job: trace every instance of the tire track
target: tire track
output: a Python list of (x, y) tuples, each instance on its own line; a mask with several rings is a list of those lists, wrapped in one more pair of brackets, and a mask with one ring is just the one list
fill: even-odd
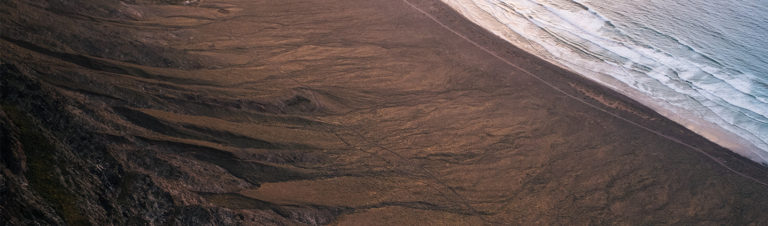
[(626, 122), (639, 128), (647, 131), (673, 142), (680, 144), (704, 155), (719, 165), (741, 177), (754, 181), (754, 182), (762, 185), (768, 187), (768, 183), (759, 180), (751, 176), (747, 175), (732, 168), (723, 161), (713, 156), (701, 149), (676, 138), (665, 134), (659, 131), (650, 128), (611, 112), (568, 93), (542, 78), (502, 57), (499, 55), (483, 46), (438, 20), (435, 16), (413, 4), (408, 0), (401, 0), (407, 5), (416, 10), (436, 23), (443, 28), (458, 36), (483, 51), (500, 60), (506, 64), (530, 76), (556, 91), (572, 99), (582, 103), (593, 109), (603, 112), (611, 116)]

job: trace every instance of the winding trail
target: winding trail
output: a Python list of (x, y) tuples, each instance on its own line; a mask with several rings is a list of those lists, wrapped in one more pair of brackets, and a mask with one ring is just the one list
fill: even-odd
[(647, 127), (597, 106), (566, 92), (540, 77), (502, 57), (474, 41), (440, 21), (434, 16), (428, 12), (423, 10), (409, 1), (410, 0), (401, 0), (405, 3), (430, 19), (445, 29), (453, 33), (478, 48), (498, 59), (510, 66), (532, 77), (560, 93), (572, 99), (582, 103), (594, 109), (608, 114), (616, 118), (671, 141), (680, 144), (704, 155), (726, 169), (742, 177), (753, 181), (764, 186), (768, 187), (768, 183), (759, 180), (751, 176), (747, 175), (732, 168), (723, 161), (713, 156), (699, 148), (684, 142), (674, 137), (665, 134), (661, 132)]

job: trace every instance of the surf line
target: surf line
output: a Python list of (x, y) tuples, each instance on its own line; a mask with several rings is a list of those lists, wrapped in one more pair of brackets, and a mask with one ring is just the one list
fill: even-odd
[(724, 161), (718, 159), (699, 148), (686, 143), (680, 140), (653, 129), (647, 127), (597, 106), (568, 93), (542, 78), (515, 64), (497, 54), (474, 41), (440, 21), (430, 13), (423, 10), (409, 1), (410, 0), (401, 0), (405, 3), (430, 19), (442, 27), (463, 39), (471, 44), (512, 67), (532, 77), (560, 93), (572, 99), (582, 103), (592, 108), (603, 112), (621, 120), (676, 143), (680, 144), (704, 155), (726, 169), (742, 177), (753, 181), (764, 186), (768, 187), (768, 183), (759, 180), (736, 170), (725, 164)]

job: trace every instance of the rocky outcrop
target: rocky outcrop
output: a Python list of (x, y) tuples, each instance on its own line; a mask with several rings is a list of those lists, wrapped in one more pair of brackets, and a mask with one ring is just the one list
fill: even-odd
[[(0, 96), (2, 100), (0, 116), (1, 167), (0, 186), (1, 205), (0, 219), (13, 225), (45, 224), (92, 225), (110, 224), (149, 225), (226, 225), (246, 222), (284, 224), (288, 222), (314, 224), (330, 222), (339, 211), (327, 211), (323, 208), (295, 206), (281, 206), (236, 195), (223, 199), (222, 207), (206, 205), (195, 201), (175, 200), (168, 191), (171, 187), (160, 188), (149, 175), (172, 180), (185, 179), (200, 183), (206, 182), (194, 179), (199, 176), (182, 172), (148, 150), (166, 150), (178, 153), (189, 153), (202, 161), (212, 162), (255, 185), (264, 181), (287, 180), (295, 177), (274, 167), (252, 163), (243, 163), (229, 153), (214, 149), (179, 143), (160, 142), (147, 139), (137, 144), (123, 137), (100, 133), (93, 123), (85, 120), (91, 119), (94, 115), (85, 116), (72, 113), (77, 104), (27, 76), (15, 66), (3, 63), (0, 67)], [(255, 208), (247, 207), (241, 212), (238, 204), (228, 205), (230, 198), (233, 202), (258, 203)], [(220, 197), (214, 194), (201, 193), (198, 197)], [(140, 144), (157, 145), (147, 149), (136, 147)], [(126, 156), (123, 163), (114, 156)], [(266, 173), (249, 175), (248, 171)]]
[[(448, 31), (404, 2), (387, 0), (183, 1), (122, 1), (112, 0), (34, 1), (0, 0), (0, 151), (0, 221), (15, 225), (172, 225), (465, 224), (719, 224), (768, 222), (761, 210), (768, 208), (768, 196), (763, 186), (722, 167), (708, 157), (721, 159), (731, 168), (765, 181), (766, 169), (725, 150), (628, 99), (516, 49), (465, 20), (437, 0), (408, 1), (454, 30)], [(618, 115), (697, 147), (709, 157), (614, 116)], [(598, 110), (565, 96), (524, 73), (521, 68), (540, 76), (558, 89), (604, 110)], [(488, 54), (488, 50), (520, 66), (513, 67)]]

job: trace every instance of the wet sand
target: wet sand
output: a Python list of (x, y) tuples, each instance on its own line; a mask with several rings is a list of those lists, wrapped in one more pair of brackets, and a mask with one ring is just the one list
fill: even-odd
[[(40, 121), (40, 126), (68, 152), (88, 163), (70, 170), (96, 175), (88, 166), (97, 158), (75, 151), (83, 141), (69, 137), (73, 126), (95, 136), (121, 170), (120, 177), (143, 175), (172, 201), (156, 211), (161, 217), (151, 218), (123, 207), (109, 208), (72, 186), (66, 187), (78, 200), (79, 208), (94, 224), (134, 214), (144, 223), (188, 222), (184, 210), (198, 206), (211, 220), (223, 223), (373, 225), (412, 224), (759, 224), (768, 222), (763, 211), (768, 205), (767, 169), (728, 151), (623, 96), (518, 49), (468, 21), (437, 0), (387, 1), (383, 0), (271, 1), (208, 0), (190, 5), (149, 4), (108, 4), (82, 8), (10, 1), (2, 12), (1, 62), (19, 69), (3, 74), (4, 112), (12, 105)], [(104, 192), (106, 203), (119, 203), (120, 192)], [(50, 115), (59, 115), (77, 123), (61, 127)], [(39, 85), (41, 91), (14, 85), (21, 81)], [(55, 104), (41, 105), (36, 95), (55, 100)], [(39, 106), (59, 106), (59, 112)], [(126, 190), (141, 197), (143, 190)]]

